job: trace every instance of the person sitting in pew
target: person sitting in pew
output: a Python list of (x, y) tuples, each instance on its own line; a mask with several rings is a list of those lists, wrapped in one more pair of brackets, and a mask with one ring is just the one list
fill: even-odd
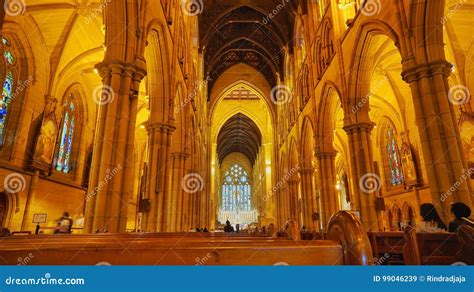
[(474, 221), (468, 218), (471, 216), (471, 209), (465, 204), (461, 202), (455, 202), (457, 203), (452, 203), (451, 208), (451, 212), (455, 217), (455, 219), (449, 223), (449, 232), (457, 232), (458, 228), (462, 225), (467, 225), (473, 227), (474, 227)]
[(60, 217), (57, 221), (57, 226), (54, 232), (54, 234), (70, 234), (73, 223), (73, 221), (68, 212), (64, 212), (62, 217)]
[(431, 233), (440, 232), (446, 232), (446, 226), (443, 222), (438, 214), (434, 205), (430, 203), (425, 203), (420, 206), (420, 214), (423, 219), (417, 226), (416, 231), (419, 232)]
[(3, 238), (11, 236), (11, 233), (9, 229), (7, 228), (0, 228), (0, 238)]
[(209, 232), (206, 226), (202, 231), (203, 232)]
[(226, 224), (224, 228), (224, 232), (234, 232), (234, 228), (231, 225), (229, 219), (228, 221), (227, 219)]

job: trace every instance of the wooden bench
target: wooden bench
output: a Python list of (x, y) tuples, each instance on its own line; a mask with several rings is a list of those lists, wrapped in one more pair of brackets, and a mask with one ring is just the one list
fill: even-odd
[[(370, 264), (372, 252), (369, 244), (361, 245), (369, 242), (367, 237), (356, 218), (351, 213), (341, 212), (332, 217), (331, 221), (333, 230), (328, 233), (328, 240), (298, 241), (282, 238), (272, 238), (265, 236), (253, 236), (236, 234), (216, 233), (144, 233), (60, 235), (15, 236), (0, 241), (0, 261), (10, 265), (18, 264), (18, 259), (31, 255), (31, 259), (28, 263), (32, 265), (93, 265), (99, 263), (109, 263), (114, 265), (270, 265), (281, 263), (292, 265), (331, 265), (354, 264)], [(351, 242), (347, 242), (349, 233)]]
[(374, 264), (379, 265), (401, 265), (404, 263), (403, 258), (403, 247), (405, 243), (404, 236), (404, 232), (368, 232), (368, 236), (371, 243), (373, 254), (374, 260)]
[[(471, 262), (470, 258), (474, 257), (474, 242), (469, 240), (470, 236), (463, 236), (466, 238), (464, 246), (459, 242), (460, 234), (452, 233), (416, 233), (415, 228), (409, 227), (403, 232), (368, 232), (368, 236), (372, 246), (373, 256), (375, 260), (375, 264), (386, 265), (398, 265), (402, 264), (409, 265), (449, 265), (459, 261), (464, 262)], [(463, 252), (464, 256), (459, 255), (463, 249), (468, 251)], [(469, 251), (469, 247), (472, 247)]]
[(415, 228), (407, 228), (405, 231), (405, 241), (403, 249), (404, 257), (404, 261), (406, 265), (450, 265), (456, 262), (464, 260), (457, 257), (457, 253), (462, 249), (456, 233), (416, 233)]

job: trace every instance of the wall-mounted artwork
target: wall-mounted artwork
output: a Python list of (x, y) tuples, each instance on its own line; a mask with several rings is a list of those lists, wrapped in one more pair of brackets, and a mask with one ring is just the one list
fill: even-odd
[(33, 160), (33, 167), (44, 170), (50, 170), (51, 166), (53, 162), (54, 154), (55, 147), (58, 134), (58, 130), (56, 118), (54, 112), (52, 112), (44, 118), (41, 127), (37, 140), (34, 153)]

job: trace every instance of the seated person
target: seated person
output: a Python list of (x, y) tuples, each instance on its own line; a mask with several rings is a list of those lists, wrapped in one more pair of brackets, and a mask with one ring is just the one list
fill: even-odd
[(474, 227), (474, 222), (468, 218), (471, 216), (471, 209), (465, 204), (461, 202), (456, 202), (451, 205), (451, 212), (455, 217), (455, 219), (449, 223), (449, 232), (457, 232), (458, 228), (462, 225), (467, 225), (473, 227)]
[(224, 228), (224, 232), (234, 232), (234, 228), (231, 225), (229, 219), (228, 221), (227, 219), (226, 224)]
[(11, 234), (10, 230), (7, 228), (0, 228), (0, 238), (9, 237)]
[(446, 232), (446, 227), (438, 214), (434, 205), (429, 203), (425, 203), (420, 206), (420, 214), (423, 219), (421, 223), (417, 225), (417, 232), (435, 233), (436, 232)]
[(68, 212), (64, 212), (62, 217), (60, 217), (57, 221), (57, 226), (54, 232), (56, 234), (70, 234), (73, 223), (73, 221)]

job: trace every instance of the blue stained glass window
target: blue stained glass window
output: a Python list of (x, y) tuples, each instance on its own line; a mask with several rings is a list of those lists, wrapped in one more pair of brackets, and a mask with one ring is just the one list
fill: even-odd
[(71, 170), (70, 164), (72, 147), (73, 143), (74, 133), (74, 129), (76, 121), (75, 116), (75, 106), (73, 100), (73, 95), (71, 94), (65, 99), (64, 106), (64, 116), (60, 139), (60, 143), (56, 165), (56, 169), (65, 173), (67, 173)]
[(222, 188), (222, 211), (235, 211), (239, 210), (246, 211), (251, 211), (251, 191), (249, 178), (247, 173), (242, 167), (237, 164), (235, 164), (227, 170), (224, 176), (225, 177)]
[(6, 38), (2, 36), (2, 41), (4, 48), (4, 55), (6, 62), (6, 74), (5, 79), (3, 84), (2, 97), (0, 101), (0, 146), (3, 146), (5, 133), (8, 110), (9, 106), (15, 96), (13, 95), (15, 88), (15, 77), (13, 72), (14, 66), (15, 56), (12, 50), (10, 41)]

